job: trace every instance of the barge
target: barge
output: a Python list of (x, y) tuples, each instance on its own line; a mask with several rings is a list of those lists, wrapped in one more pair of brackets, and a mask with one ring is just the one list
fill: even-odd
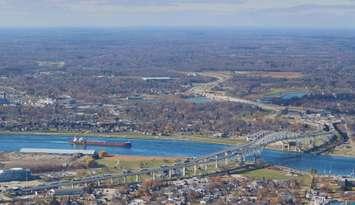
[(74, 137), (74, 138), (70, 143), (74, 145), (81, 145), (85, 146), (86, 145), (99, 146), (116, 147), (131, 148), (132, 146), (131, 142), (116, 142), (98, 141), (93, 141), (87, 140), (81, 137), (79, 138)]

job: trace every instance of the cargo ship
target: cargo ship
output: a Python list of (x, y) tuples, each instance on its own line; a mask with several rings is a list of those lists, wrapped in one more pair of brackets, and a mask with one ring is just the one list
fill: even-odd
[(129, 142), (116, 142), (98, 141), (91, 141), (87, 140), (82, 137), (79, 138), (75, 137), (74, 138), (70, 143), (74, 145), (86, 145), (101, 146), (116, 147), (131, 148), (132, 146), (133, 145)]

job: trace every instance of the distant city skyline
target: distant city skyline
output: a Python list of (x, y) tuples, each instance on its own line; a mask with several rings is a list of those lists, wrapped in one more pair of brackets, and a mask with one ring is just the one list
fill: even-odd
[(182, 26), (187, 27), (192, 26), (213, 27), (217, 26), (226, 27), (263, 27), (312, 28), (344, 28), (355, 29), (355, 0), (320, 0), (316, 1), (302, 0), (35, 0), (31, 1), (25, 0), (0, 0), (0, 27), (125, 27), (156, 26), (160, 27), (169, 26)]

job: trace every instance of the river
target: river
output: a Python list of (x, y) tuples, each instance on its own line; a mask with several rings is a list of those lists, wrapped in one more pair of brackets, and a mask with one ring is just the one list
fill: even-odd
[[(98, 151), (106, 151), (111, 154), (126, 155), (154, 156), (185, 157), (196, 157), (205, 155), (220, 151), (230, 146), (225, 145), (205, 143), (201, 142), (194, 142), (178, 140), (146, 139), (112, 138), (92, 137), (92, 140), (118, 141), (122, 142), (129, 141), (132, 143), (132, 148), (102, 147), (97, 147), (89, 146), (85, 149), (94, 149)], [(295, 169), (306, 171), (313, 169), (316, 169), (318, 173), (336, 175), (353, 175), (355, 168), (355, 158), (345, 157), (322, 156), (318, 155), (305, 154), (276, 151), (265, 149), (262, 153), (262, 159), (267, 162), (273, 164), (285, 166)], [(2, 134), (0, 136), (0, 151), (18, 151), (22, 148), (43, 148), (66, 149), (81, 149), (84, 147), (75, 147), (68, 143), (72, 139), (71, 136), (47, 135), (36, 135)]]
[[(225, 145), (194, 142), (185, 141), (181, 140), (141, 139), (115, 138), (107, 137), (104, 138), (100, 137), (90, 137), (90, 140), (123, 142), (130, 141), (132, 144), (132, 148), (108, 147), (86, 146), (86, 149), (94, 149), (98, 151), (105, 151), (111, 154), (124, 155), (158, 156), (172, 156), (176, 157), (199, 156), (205, 155), (222, 150), (227, 147)], [(22, 148), (40, 148), (63, 149), (83, 149), (83, 146), (72, 146), (69, 142), (73, 138), (70, 136), (44, 135), (10, 135), (2, 134), (0, 137), (0, 151), (18, 151)]]
[(344, 157), (324, 155), (317, 155), (301, 153), (293, 153), (270, 150), (265, 149), (262, 154), (262, 159), (267, 162), (272, 164), (284, 166), (303, 171), (309, 171), (313, 169), (317, 170), (317, 173), (322, 174), (330, 175), (347, 176), (351, 176), (355, 177), (354, 173), (355, 169), (355, 157)]

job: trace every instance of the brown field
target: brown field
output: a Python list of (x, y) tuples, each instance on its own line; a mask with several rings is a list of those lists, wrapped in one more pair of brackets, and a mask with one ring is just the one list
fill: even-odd
[(116, 155), (108, 158), (115, 160), (126, 160), (135, 161), (152, 160), (177, 160), (181, 158), (176, 157), (166, 157), (150, 156), (136, 156), (120, 155)]
[(122, 169), (132, 169), (147, 168), (158, 167), (161, 165), (166, 164), (164, 165), (172, 164), (181, 158), (171, 157), (157, 157), (135, 156), (127, 156), (121, 155), (119, 156), (105, 157), (100, 159), (96, 161), (99, 165), (102, 165), (110, 169), (112, 169), (116, 171)]
[(285, 72), (267, 71), (238, 71), (234, 72), (238, 75), (249, 76), (249, 77), (253, 77), (268, 78), (266, 77), (273, 78), (278, 78), (293, 79), (302, 78), (303, 76), (304, 75), (300, 72)]
[(41, 154), (33, 154), (11, 153), (2, 153), (0, 156), (1, 163), (0, 164), (0, 169), (5, 169), (14, 168), (18, 167), (31, 169), (32, 173), (40, 173), (45, 172), (65, 170), (76, 169), (88, 168), (93, 160), (89, 157), (84, 157), (78, 158), (71, 156), (67, 155)]

